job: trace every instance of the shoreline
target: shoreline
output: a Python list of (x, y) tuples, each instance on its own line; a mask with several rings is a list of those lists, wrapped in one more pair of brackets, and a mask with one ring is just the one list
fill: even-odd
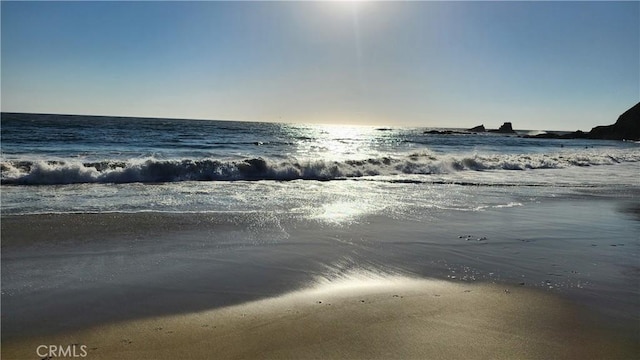
[(567, 197), (524, 206), (491, 208), (478, 212), (441, 211), (405, 219), (376, 214), (341, 223), (267, 212), (239, 213), (87, 213), (2, 216), (2, 359), (34, 357), (38, 345), (83, 346), (88, 358), (321, 358), (468, 358), (470, 353), (479, 358), (628, 358), (640, 352), (636, 279), (637, 217), (622, 206), (629, 201), (598, 198), (598, 202)]
[(3, 342), (2, 357), (8, 359), (33, 357), (39, 344), (51, 344), (83, 346), (89, 359), (188, 358), (317, 358), (327, 359), (350, 358), (513, 358), (559, 358), (564, 359), (607, 358), (630, 358), (640, 349), (632, 337), (621, 337), (578, 306), (556, 296), (536, 290), (486, 284), (466, 284), (402, 277), (382, 277), (365, 273), (348, 276), (310, 288), (267, 299), (202, 312), (156, 317), (99, 325), (78, 331), (47, 336), (17, 339)]

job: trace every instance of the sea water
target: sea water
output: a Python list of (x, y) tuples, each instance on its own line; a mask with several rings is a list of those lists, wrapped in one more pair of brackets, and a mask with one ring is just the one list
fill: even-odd
[[(482, 195), (488, 187), (509, 187), (509, 192), (544, 193), (557, 188), (600, 191), (630, 191), (637, 188), (640, 144), (616, 141), (531, 139), (489, 133), (473, 134), (427, 134), (423, 128), (381, 128), (360, 126), (279, 124), (267, 123), (17, 114), (2, 114), (1, 181), (3, 185), (2, 214), (89, 212), (169, 211), (174, 212), (258, 211), (298, 211), (315, 217), (319, 208), (331, 206), (339, 197), (344, 204), (359, 202), (358, 211), (367, 214), (400, 207), (411, 211), (411, 207), (449, 207), (460, 210), (479, 211), (488, 206), (507, 206), (514, 203)], [(450, 184), (473, 187), (456, 191), (446, 191)]]
[[(463, 132), (429, 133), (427, 128), (283, 124), (270, 123), (2, 113), (1, 208), (3, 219), (20, 222), (23, 217), (51, 224), (51, 232), (13, 231), (3, 230), (2, 276), (3, 332), (36, 325), (44, 318), (58, 319), (72, 310), (83, 312), (83, 319), (113, 320), (114, 313), (105, 314), (90, 306), (115, 301), (136, 316), (200, 309), (282, 293), (315, 278), (337, 276), (355, 269), (463, 281), (503, 282), (558, 292), (620, 317), (637, 313), (640, 291), (637, 285), (640, 220), (640, 144), (634, 142), (575, 139), (568, 140), (524, 138), (530, 131), (507, 134)], [(52, 294), (67, 300), (52, 302)], [(144, 298), (144, 306), (131, 300)]]

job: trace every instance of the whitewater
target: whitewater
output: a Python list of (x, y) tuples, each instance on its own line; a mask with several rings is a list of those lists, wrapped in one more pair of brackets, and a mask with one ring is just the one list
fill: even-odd
[(125, 161), (112, 160), (95, 163), (85, 163), (78, 160), (55, 161), (35, 160), (37, 161), (11, 160), (2, 162), (2, 184), (43, 185), (85, 183), (111, 183), (205, 181), (269, 180), (334, 180), (382, 175), (420, 175), (445, 174), (458, 171), (510, 170), (559, 169), (576, 166), (608, 165), (640, 161), (640, 150), (623, 151), (616, 149), (610, 149), (606, 152), (584, 152), (537, 154), (503, 154), (455, 156), (416, 153), (401, 157), (372, 158), (361, 160), (330, 161), (322, 160), (280, 160), (257, 158), (241, 160), (193, 159), (171, 160), (151, 158), (132, 159)]

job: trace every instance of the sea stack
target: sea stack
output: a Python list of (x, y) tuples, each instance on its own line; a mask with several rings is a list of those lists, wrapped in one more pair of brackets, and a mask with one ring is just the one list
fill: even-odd
[(498, 132), (503, 133), (515, 133), (515, 132), (512, 127), (512, 123), (510, 122), (505, 122), (498, 130)]
[(517, 133), (513, 130), (511, 122), (506, 122), (497, 130), (490, 130), (490, 132), (500, 133), (507, 134), (513, 134)]

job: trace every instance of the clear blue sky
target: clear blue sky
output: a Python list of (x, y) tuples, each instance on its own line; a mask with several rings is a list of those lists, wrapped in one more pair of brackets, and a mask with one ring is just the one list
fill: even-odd
[(1, 69), (2, 111), (295, 122), (347, 123), (454, 127), (469, 127), (483, 123), (488, 127), (498, 127), (503, 121), (512, 121), (517, 129), (589, 129), (595, 125), (613, 123), (619, 114), (640, 100), (640, 2), (194, 2), (1, 2), (2, 38)]

